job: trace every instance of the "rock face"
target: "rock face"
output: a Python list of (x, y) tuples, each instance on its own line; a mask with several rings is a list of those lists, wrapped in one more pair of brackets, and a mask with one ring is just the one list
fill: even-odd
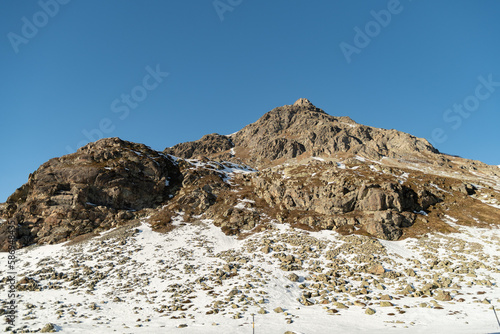
[[(361, 125), (346, 117), (332, 117), (306, 99), (299, 99), (294, 104), (276, 108), (267, 113), (256, 122), (229, 136), (209, 134), (196, 141), (176, 145), (161, 152), (155, 151), (146, 146), (113, 138), (103, 139), (80, 148), (76, 153), (49, 160), (30, 176), (28, 182), (11, 195), (6, 203), (0, 205), (0, 218), (15, 220), (19, 225), (16, 238), (17, 248), (36, 243), (55, 243), (102, 231), (147, 216), (154, 230), (166, 233), (176, 227), (171, 222), (181, 216), (184, 222), (193, 222), (208, 218), (226, 234), (241, 234), (263, 230), (275, 223), (285, 223), (308, 230), (334, 230), (344, 234), (356, 233), (389, 240), (418, 236), (434, 231), (447, 232), (454, 229), (443, 220), (452, 212), (455, 218), (470, 222), (470, 211), (474, 211), (482, 225), (497, 224), (498, 210), (495, 206), (500, 202), (500, 171), (497, 167), (441, 154), (425, 140), (394, 130), (384, 130)], [(4, 252), (8, 247), (7, 225), (0, 220), (0, 244)], [(282, 258), (284, 270), (295, 270), (301, 264), (293, 259)], [(269, 254), (272, 247), (268, 244), (262, 251)]]
[[(298, 165), (286, 167), (282, 166), (235, 179), (239, 185), (235, 187), (230, 187), (219, 193), (216, 201), (205, 213), (227, 232), (234, 234), (239, 231), (253, 229), (265, 216), (270, 217), (282, 223), (288, 223), (317, 230), (325, 229), (350, 230), (362, 229), (375, 237), (391, 240), (396, 240), (402, 236), (403, 229), (414, 225), (416, 213), (426, 209), (442, 200), (427, 191), (423, 192), (419, 190), (421, 186), (415, 184), (411, 187), (381, 179), (377, 180), (358, 178), (356, 172), (368, 173), (368, 168), (358, 166), (353, 170), (341, 170), (328, 164), (316, 164)], [(429, 201), (431, 194), (435, 202)], [(243, 203), (241, 197), (245, 198)]]
[(211, 134), (203, 136), (200, 140), (192, 142), (182, 143), (177, 145), (172, 148), (165, 148), (164, 153), (173, 155), (187, 159), (192, 158), (203, 156), (208, 156), (212, 155), (229, 150), (234, 147), (231, 139), (226, 136), (221, 135), (217, 134)]
[[(108, 138), (86, 145), (73, 154), (49, 160), (30, 176), (28, 182), (11, 195), (7, 201), (7, 210), (11, 217), (21, 223), (18, 233), (18, 248), (34, 242), (42, 243), (47, 242), (52, 243), (66, 240), (79, 235), (111, 227), (120, 222), (134, 217), (134, 211), (157, 206), (174, 194), (181, 182), (179, 169), (173, 159), (150, 149), (144, 145), (131, 143), (115, 138)], [(1, 245), (8, 244), (2, 240)]]
[(384, 156), (402, 158), (410, 156), (415, 157), (427, 154), (439, 153), (427, 140), (394, 130), (387, 130), (375, 128), (358, 124), (348, 117), (336, 117), (328, 115), (322, 110), (314, 106), (309, 100), (301, 98), (292, 105), (287, 105), (273, 109), (264, 115), (256, 122), (245, 127), (234, 135), (224, 136), (213, 134), (193, 142), (180, 144), (165, 150), (166, 153), (185, 158), (191, 158), (193, 153), (202, 154), (213, 158), (224, 149), (228, 150), (234, 147), (235, 157), (241, 161), (253, 167), (265, 167), (276, 161), (280, 162), (303, 155), (314, 156), (329, 155), (340, 152), (345, 152), (362, 155), (369, 158), (378, 159)]

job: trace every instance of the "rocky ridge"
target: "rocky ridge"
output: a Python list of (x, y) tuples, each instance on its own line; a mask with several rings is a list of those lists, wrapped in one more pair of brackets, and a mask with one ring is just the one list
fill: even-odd
[[(375, 128), (358, 124), (348, 117), (337, 117), (331, 116), (315, 106), (309, 100), (301, 98), (292, 105), (287, 105), (273, 109), (264, 115), (257, 121), (249, 125), (232, 135), (226, 136), (215, 134), (205, 136), (197, 141), (179, 144), (173, 147), (165, 149), (165, 153), (184, 158), (193, 158), (201, 155), (213, 158), (227, 159), (233, 157), (255, 168), (260, 168), (275, 164), (282, 163), (288, 159), (315, 156), (328, 156), (340, 152), (354, 154), (360, 154), (368, 158), (377, 159), (384, 157), (418, 157), (425, 158), (426, 154), (439, 153), (427, 140), (394, 130), (387, 130)], [(231, 148), (233, 153), (229, 154)]]
[[(116, 138), (110, 138), (91, 143), (81, 148), (75, 153), (50, 160), (29, 176), (28, 182), (18, 189), (9, 197), (3, 210), (4, 217), (16, 220), (20, 225), (17, 231), (17, 247), (21, 247), (34, 243), (51, 243), (65, 241), (81, 235), (106, 230), (135, 217), (135, 212), (148, 208), (157, 207), (169, 199), (180, 185), (181, 175), (173, 158), (152, 150), (144, 145), (127, 142)], [(3, 251), (7, 248), (5, 226), (0, 226), (0, 238)]]

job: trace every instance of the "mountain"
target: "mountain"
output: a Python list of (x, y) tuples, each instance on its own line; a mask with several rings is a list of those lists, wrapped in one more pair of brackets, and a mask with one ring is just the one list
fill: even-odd
[(439, 153), (427, 140), (418, 138), (395, 130), (384, 130), (358, 124), (348, 117), (336, 117), (328, 115), (322, 110), (314, 106), (309, 100), (301, 98), (292, 105), (288, 105), (271, 110), (254, 123), (247, 126), (230, 136), (223, 136), (216, 134), (208, 135), (197, 141), (179, 144), (171, 148), (167, 148), (164, 152), (187, 159), (202, 155), (212, 158), (229, 159), (233, 157), (253, 167), (266, 167), (278, 164), (293, 158), (304, 158), (314, 156), (330, 156), (337, 153), (359, 154), (371, 159), (379, 159), (383, 157), (402, 158), (410, 156), (414, 158), (422, 158)]
[[(17, 308), (16, 326), (5, 326), (5, 332), (236, 333), (249, 333), (254, 326), (257, 333), (329, 333), (333, 327), (336, 333), (404, 331), (409, 333), (436, 332), (476, 333), (498, 331), (492, 307), (500, 302), (499, 216), (500, 210), (500, 167), (443, 154), (425, 140), (406, 133), (360, 125), (347, 117), (332, 117), (304, 98), (292, 104), (276, 108), (232, 135), (209, 134), (196, 141), (176, 145), (159, 152), (144, 145), (109, 137), (87, 145), (73, 153), (44, 162), (0, 207), (0, 266), (14, 273), (14, 283), (5, 276), (0, 282), (0, 289), (15, 289), (15, 301), (1, 300), (0, 315), (6, 316), (14, 303)], [(6, 253), (11, 243), (10, 223), (15, 223), (15, 255)]]
[[(345, 233), (364, 234), (390, 240), (421, 235), (430, 231), (454, 231), (441, 221), (450, 209), (466, 223), (484, 225), (497, 224), (498, 209), (483, 201), (498, 201), (499, 168), (481, 163), (442, 154), (426, 140), (398, 131), (375, 128), (358, 124), (349, 118), (330, 116), (306, 99), (299, 99), (294, 104), (272, 109), (254, 123), (229, 136), (209, 134), (194, 142), (182, 143), (158, 152), (146, 146), (113, 138), (103, 139), (80, 148), (78, 152), (48, 161), (29, 177), (29, 181), (8, 198), (1, 212), (3, 219), (15, 219), (19, 224), (17, 246), (22, 247), (35, 243), (55, 243), (98, 232), (150, 215), (163, 217), (156, 224), (158, 228), (169, 229), (170, 219), (177, 212), (185, 212), (187, 217), (208, 217), (227, 234), (239, 234), (274, 221), (312, 230), (332, 229)], [(0, 240), (7, 241), (6, 225), (0, 227)], [(480, 222), (471, 221), (471, 210)], [(242, 200), (248, 201), (245, 207), (240, 205)], [(2, 242), (5, 251), (8, 243)]]

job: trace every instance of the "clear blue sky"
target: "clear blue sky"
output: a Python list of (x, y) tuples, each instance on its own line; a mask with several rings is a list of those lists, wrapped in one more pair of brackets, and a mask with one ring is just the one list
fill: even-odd
[[(434, 1), (426, 0), (376, 1), (218, 0), (216, 9), (212, 0), (172, 1), (153, 0), (145, 1), (60, 0), (57, 7), (54, 0), (2, 0), (0, 4), (0, 91), (1, 123), (0, 203), (26, 181), (29, 174), (50, 158), (64, 155), (100, 135), (144, 143), (158, 150), (211, 133), (229, 134), (256, 120), (270, 109), (305, 97), (330, 114), (350, 117), (359, 123), (384, 128), (393, 128), (432, 140), (439, 151), (500, 165), (500, 77), (500, 2), (495, 0), (463, 1), (452, 0)], [(465, 104), (470, 111), (454, 109), (454, 104)]]

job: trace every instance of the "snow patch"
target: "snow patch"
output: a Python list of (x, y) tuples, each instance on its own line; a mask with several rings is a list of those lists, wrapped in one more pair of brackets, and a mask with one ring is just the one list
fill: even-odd
[(255, 201), (251, 200), (244, 198), (246, 199), (240, 199), (238, 200), (238, 204), (235, 205), (234, 208), (241, 209), (248, 209), (245, 203), (255, 203)]
[(437, 189), (438, 190), (449, 194), (451, 193), (447, 191), (432, 183), (430, 185)]
[(408, 248), (408, 242), (412, 240), (412, 239), (408, 240), (396, 241), (391, 241), (380, 239), (377, 240), (386, 248), (386, 250), (390, 253), (398, 254), (404, 258), (415, 258), (416, 254)]

